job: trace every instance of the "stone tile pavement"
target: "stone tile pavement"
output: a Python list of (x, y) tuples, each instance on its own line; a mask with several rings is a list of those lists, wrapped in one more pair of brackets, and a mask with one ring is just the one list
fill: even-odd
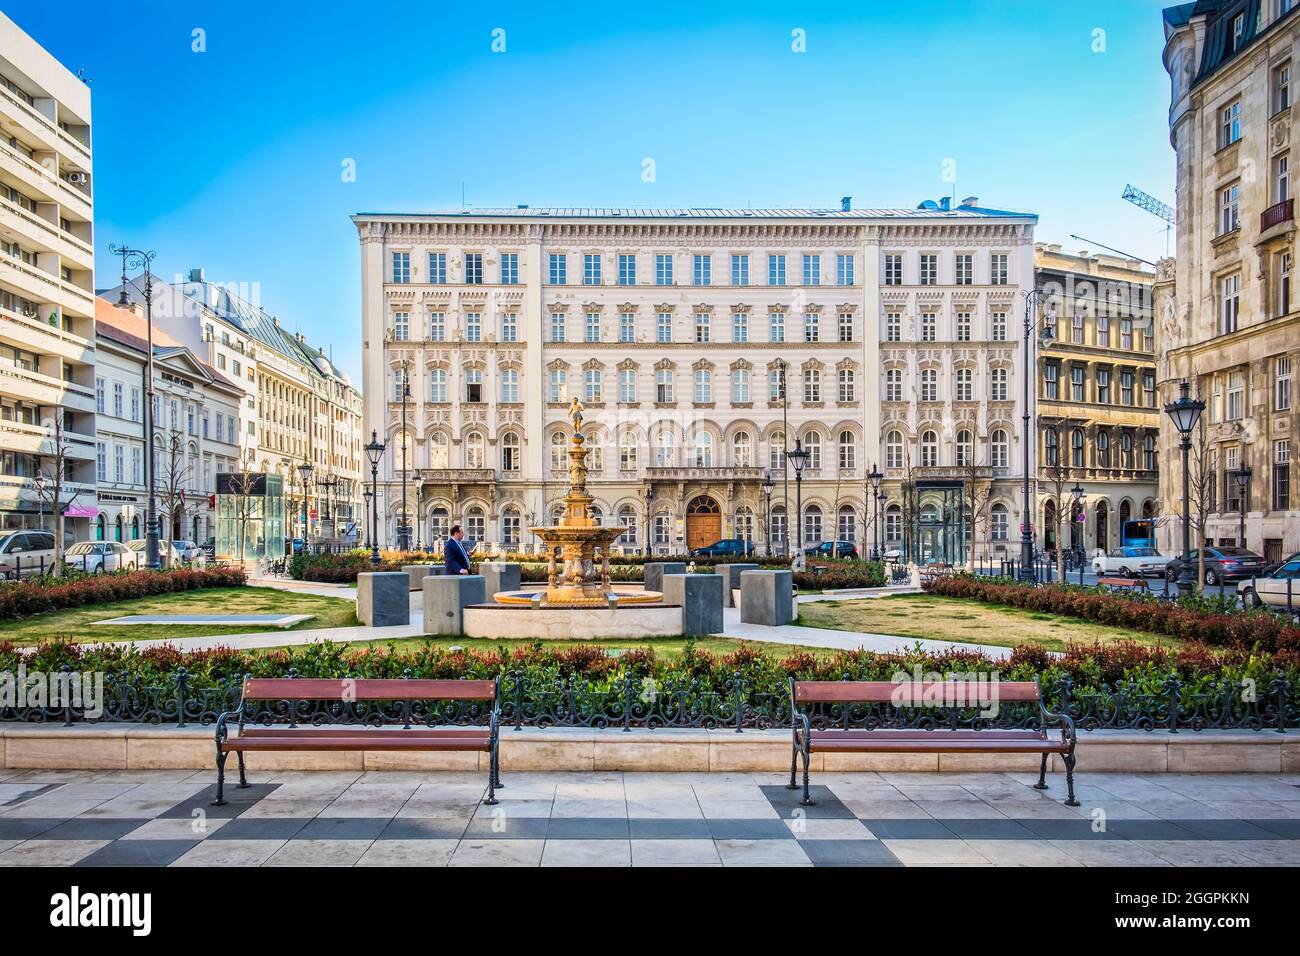
[(781, 775), (766, 773), (506, 773), (499, 806), (483, 807), (484, 775), (448, 772), (254, 771), (250, 789), (229, 789), (229, 805), (211, 808), (212, 771), (0, 771), (0, 866), (748, 866), (970, 866), (1217, 866), (1300, 865), (1300, 774), (1085, 774), (1078, 788), (1081, 808), (1063, 806), (1059, 778), (1046, 793), (1030, 788), (1035, 775), (1014, 773), (830, 773), (814, 775), (815, 806), (802, 808)]

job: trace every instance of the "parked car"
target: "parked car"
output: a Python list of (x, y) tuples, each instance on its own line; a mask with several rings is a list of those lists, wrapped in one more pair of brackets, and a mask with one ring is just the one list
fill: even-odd
[(0, 536), (0, 578), (11, 579), (38, 575), (52, 570), (54, 561), (54, 536), (52, 532), (40, 531), (13, 531)]
[(753, 544), (742, 539), (731, 538), (733, 539), (722, 539), (704, 547), (695, 549), (690, 552), (691, 557), (744, 557), (753, 554), (754, 550)]
[(67, 567), (89, 573), (101, 573), (135, 568), (135, 556), (123, 543), (112, 541), (84, 541), (75, 544), (65, 552), (64, 562)]
[(1241, 582), (1237, 587), (1244, 606), (1248, 608), (1264, 606), (1285, 608), (1288, 604), (1288, 584), (1290, 584), (1291, 604), (1292, 608), (1300, 608), (1300, 557), (1292, 555), (1292, 559), (1261, 576)]
[(1293, 562), (1300, 561), (1300, 552), (1296, 552), (1286, 557), (1279, 561), (1274, 562), (1265, 567), (1264, 574), (1270, 574), (1284, 566)]
[(207, 556), (210, 561), (215, 560), (215, 552), (216, 548), (215, 541), (215, 537), (210, 537), (200, 546)]
[(894, 562), (901, 560), (902, 556), (902, 550), (899, 548), (891, 548), (885, 550), (882, 555), (883, 559), (887, 561)]
[[(1204, 555), (1205, 570), (1203, 583), (1208, 586), (1214, 586), (1224, 582), (1237, 581), (1264, 573), (1265, 561), (1258, 553), (1234, 546), (1201, 548), (1199, 553)], [(1177, 581), (1184, 558), (1195, 567), (1198, 563), (1198, 551), (1193, 550), (1183, 555), (1174, 556), (1166, 565), (1165, 576), (1171, 583)]]
[(207, 552), (194, 541), (177, 539), (172, 541), (173, 546), (180, 556), (182, 563), (189, 567), (202, 568), (207, 564)]
[[(160, 567), (165, 568), (175, 567), (183, 564), (180, 554), (172, 544), (166, 541), (159, 541), (159, 549)], [(144, 570), (147, 566), (147, 539), (135, 539), (128, 542), (126, 546), (135, 555), (135, 567)]]
[(848, 541), (838, 540), (840, 541), (823, 541), (818, 544), (804, 549), (804, 553), (806, 557), (828, 558), (836, 557), (841, 558), (857, 559), (859, 555), (855, 543)]
[(1158, 577), (1164, 573), (1166, 565), (1172, 560), (1172, 556), (1161, 555), (1159, 551), (1153, 548), (1129, 545), (1121, 547), (1094, 558), (1091, 563), (1093, 572), (1099, 575), (1119, 575), (1125, 577), (1140, 577), (1151, 576)]

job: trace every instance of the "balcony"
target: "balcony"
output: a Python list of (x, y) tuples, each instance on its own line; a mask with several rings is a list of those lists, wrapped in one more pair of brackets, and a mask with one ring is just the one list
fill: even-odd
[(1261, 239), (1264, 238), (1264, 234), (1278, 226), (1294, 222), (1294, 200), (1289, 198), (1269, 207), (1261, 213), (1260, 222), (1260, 229)]
[[(421, 469), (423, 484), (489, 484), (494, 482), (496, 478), (495, 470), (488, 468), (466, 468), (462, 469)], [(415, 479), (413, 471), (407, 473), (408, 480), (414, 483)], [(400, 471), (391, 481), (400, 482)]]
[(646, 478), (651, 481), (660, 480), (675, 481), (762, 481), (764, 473), (762, 468), (756, 467), (664, 466), (656, 466), (646, 468)]

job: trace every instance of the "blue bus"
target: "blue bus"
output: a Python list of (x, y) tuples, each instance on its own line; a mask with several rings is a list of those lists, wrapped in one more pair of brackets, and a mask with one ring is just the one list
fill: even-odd
[(1121, 525), (1121, 546), (1145, 547), (1154, 549), (1156, 546), (1155, 523), (1153, 519), (1128, 520)]

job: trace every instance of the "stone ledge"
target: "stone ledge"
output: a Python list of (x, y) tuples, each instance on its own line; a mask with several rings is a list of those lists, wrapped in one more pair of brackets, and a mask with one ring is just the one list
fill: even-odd
[[(789, 770), (790, 738), (788, 730), (644, 730), (561, 728), (515, 730), (502, 728), (502, 770), (716, 772)], [(66, 727), (48, 724), (0, 725), (0, 760), (6, 769), (203, 769), (213, 766), (213, 726), (178, 727), (150, 724), (117, 723)], [(1183, 732), (1099, 731), (1079, 737), (1078, 772), (1091, 772), (1300, 772), (1300, 734), (1224, 731)], [(249, 764), (263, 769), (486, 770), (486, 753), (353, 752), (256, 753)], [(1027, 772), (1038, 769), (1038, 755), (958, 754), (835, 754), (812, 754), (812, 771)], [(1052, 756), (1053, 771), (1064, 771), (1059, 757)]]

